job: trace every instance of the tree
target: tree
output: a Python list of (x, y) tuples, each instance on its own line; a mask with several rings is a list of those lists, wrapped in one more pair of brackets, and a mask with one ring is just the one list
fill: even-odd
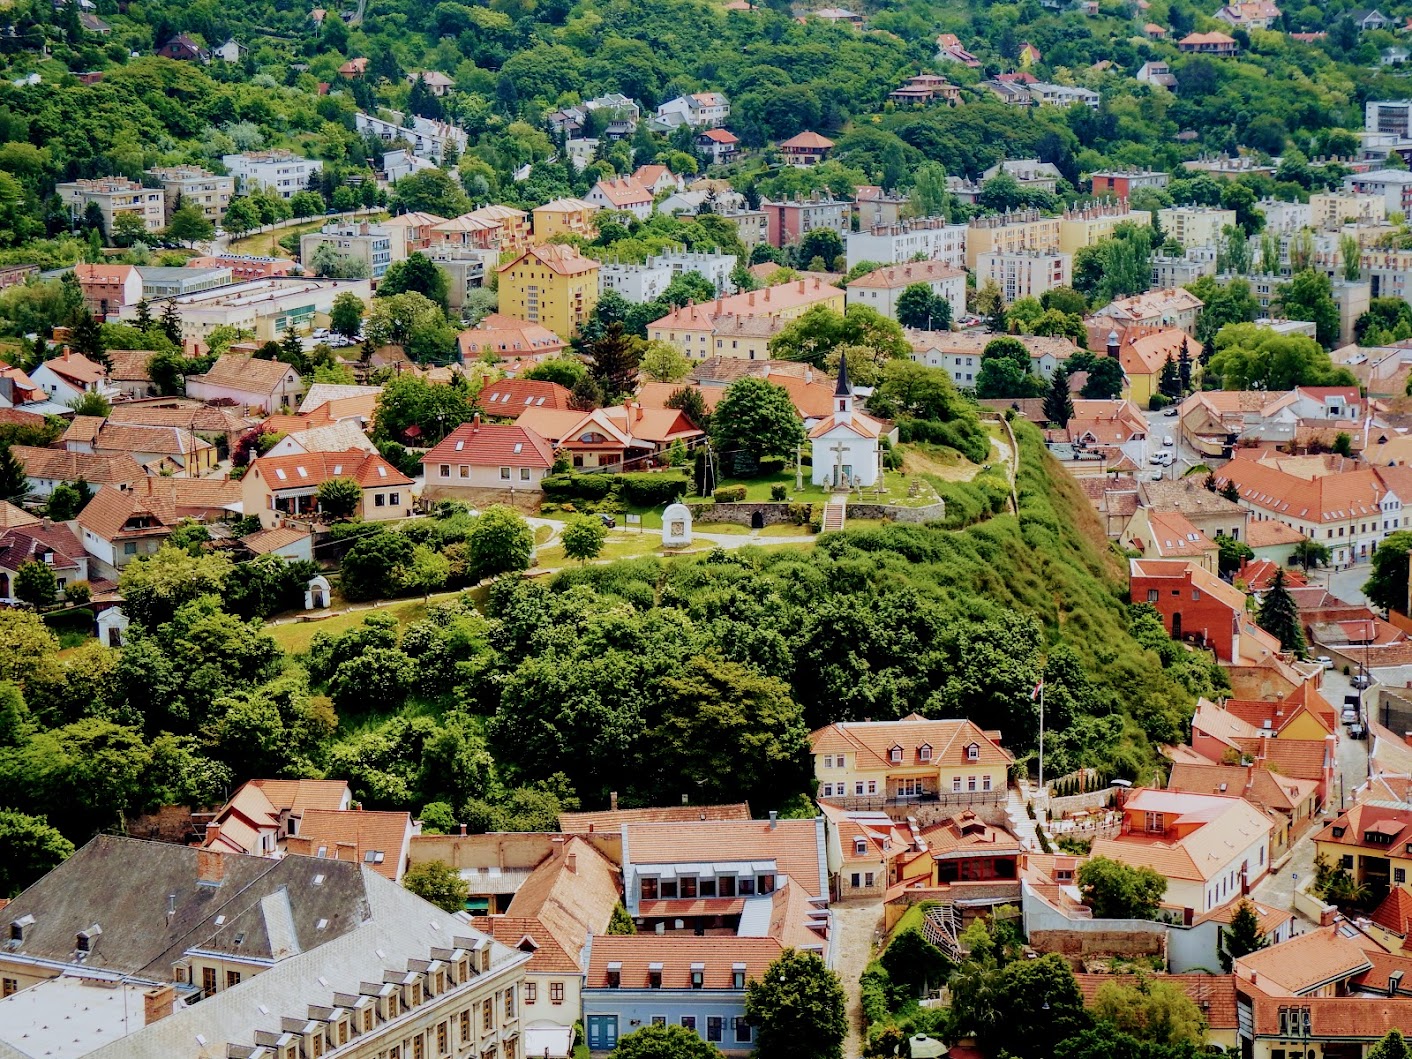
[(0, 896), (12, 898), (53, 869), (74, 853), (74, 845), (55, 828), (49, 825), (46, 818), (9, 810), (0, 810), (0, 847), (6, 850), (5, 858), (0, 858)]
[(760, 378), (743, 377), (730, 384), (711, 415), (712, 441), (719, 455), (728, 460), (739, 469), (752, 470), (765, 457), (791, 457), (806, 438), (801, 419), (787, 391)]
[(1302, 656), (1305, 652), (1306, 642), (1297, 606), (1289, 591), (1287, 581), (1283, 569), (1277, 569), (1258, 611), (1257, 624), (1263, 629), (1279, 639), (1282, 649)]
[(1183, 989), (1171, 983), (1141, 975), (1117, 977), (1101, 985), (1095, 997), (1091, 1012), (1095, 1019), (1111, 1024), (1119, 1031), (1140, 1040), (1162, 1045), (1203, 1045), (1205, 1040), (1205, 1024), (1201, 1011)]
[(467, 539), (471, 552), (471, 579), (475, 581), (528, 569), (534, 550), (534, 534), (525, 519), (513, 509), (502, 505), (495, 505), (484, 511), (476, 522)]
[(17, 504), (29, 493), (29, 481), (23, 464), (8, 446), (0, 447), (0, 500)]
[(378, 397), (375, 408), (373, 438), (379, 442), (405, 439), (407, 430), (415, 425), (420, 431), (420, 443), (430, 446), (439, 443), (458, 426), (471, 420), (476, 410), (475, 401), (469, 389), (451, 385), (435, 385), (412, 373), (396, 376), (384, 386)]
[(223, 227), (231, 234), (238, 237), (260, 226), (260, 217), (249, 197), (239, 196), (230, 199), (223, 217)]
[(788, 948), (766, 971), (762, 977), (747, 983), (745, 1002), (746, 1019), (757, 1029), (757, 1046), (761, 1055), (776, 1059), (842, 1059), (842, 1045), (848, 1031), (845, 994), (838, 976), (815, 954)]
[(710, 427), (710, 415), (699, 387), (685, 386), (672, 392), (664, 402), (665, 407), (674, 408), (683, 412), (696, 428), (709, 432)]
[(1105, 355), (1095, 356), (1088, 370), (1088, 378), (1081, 390), (1081, 396), (1085, 399), (1116, 399), (1121, 392), (1123, 381), (1123, 374), (1120, 362), (1116, 359)]
[(336, 295), (330, 311), (330, 325), (332, 330), (350, 340), (355, 339), (361, 329), (364, 306), (362, 300), (350, 291), (344, 291)]
[(71, 335), (70, 345), (72, 350), (110, 369), (112, 364), (106, 350), (101, 325), (91, 313), (84, 311), (80, 315)]
[(568, 355), (560, 355), (546, 360), (532, 366), (524, 375), (525, 379), (540, 380), (554, 382), (572, 390), (576, 383), (587, 376), (587, 369), (578, 358)]
[(176, 209), (170, 219), (165, 234), (168, 239), (185, 245), (210, 240), (214, 235), (214, 224), (206, 218), (198, 207), (188, 204)]
[(904, 327), (929, 330), (949, 330), (951, 326), (951, 309), (949, 301), (933, 292), (929, 284), (917, 283), (909, 286), (898, 296), (896, 307), (896, 319)]
[(1187, 339), (1183, 337), (1180, 347), (1177, 366), (1180, 384), (1179, 396), (1189, 393), (1192, 387), (1192, 360)]
[(446, 272), (420, 252), (412, 252), (406, 259), (390, 264), (378, 288), (378, 296), (391, 296), (411, 291), (421, 294), (444, 310), (448, 303), (448, 284)]
[(354, 479), (345, 477), (337, 477), (328, 479), (320, 484), (316, 492), (319, 511), (329, 519), (336, 522), (348, 520), (356, 514), (363, 499), (362, 487)]
[(1307, 574), (1311, 568), (1315, 569), (1329, 564), (1331, 557), (1331, 550), (1323, 543), (1306, 538), (1297, 543), (1288, 560), (1291, 565), (1296, 564), (1300, 565)]
[(1311, 269), (1306, 269), (1295, 274), (1288, 282), (1277, 287), (1277, 304), (1288, 319), (1315, 322), (1318, 342), (1326, 348), (1332, 347), (1339, 339), (1340, 319), (1338, 307), (1332, 296), (1331, 282), (1326, 274)]
[(609, 1055), (608, 1059), (723, 1059), (723, 1054), (718, 1048), (704, 1040), (696, 1030), (677, 1025), (652, 1024), (644, 1026), (621, 1038), (616, 1047)]
[(888, 944), (881, 957), (880, 961), (894, 984), (909, 989), (913, 996), (922, 997), (928, 988), (944, 982), (953, 967), (952, 961), (916, 928), (908, 928), (897, 933)]
[(793, 255), (795, 263), (802, 268), (806, 268), (817, 258), (823, 259), (826, 269), (832, 269), (834, 261), (845, 253), (842, 239), (837, 232), (829, 228), (815, 228), (807, 233), (795, 248)]
[(141, 216), (136, 213), (125, 211), (117, 215), (114, 220), (112, 235), (113, 241), (117, 246), (128, 247), (150, 236), (145, 222)]
[(168, 299), (161, 314), (159, 326), (170, 342), (179, 349), (182, 348), (183, 334), (181, 319), (174, 299)]
[(634, 393), (637, 387), (641, 344), (636, 337), (627, 333), (621, 323), (609, 323), (600, 338), (590, 344), (588, 351), (591, 361), (590, 374), (608, 400), (612, 400)]
[(691, 370), (691, 363), (676, 347), (661, 341), (650, 341), (642, 350), (639, 365), (639, 372), (653, 381), (675, 383), (686, 379)]
[(1223, 972), (1230, 973), (1233, 961), (1263, 948), (1270, 942), (1260, 927), (1259, 918), (1254, 907), (1248, 899), (1242, 899), (1233, 914), (1230, 925), (1221, 929), (1218, 944), (1219, 956)]
[(1223, 534), (1218, 533), (1214, 541), (1218, 547), (1218, 572), (1224, 577), (1233, 576), (1245, 562), (1255, 558), (1254, 552), (1246, 543)]
[(1409, 1059), (1412, 1053), (1399, 1029), (1393, 1029), (1368, 1052), (1367, 1059)]
[(1061, 956), (1050, 952), (1035, 960), (1014, 959), (999, 963), (993, 951), (996, 947), (982, 927), (986, 942), (978, 956), (976, 947), (949, 983), (953, 1000), (948, 1029), (948, 1038), (974, 1034), (987, 1054), (997, 1055), (1003, 1052), (1024, 1059), (1041, 1059), (1052, 1054), (1053, 1042), (1069, 1038), (1090, 1023), (1072, 970)]
[(1372, 605), (1386, 612), (1396, 611), (1409, 614), (1409, 553), (1412, 549), (1412, 531), (1401, 530), (1392, 533), (1379, 544), (1372, 557), (1372, 572), (1369, 579), (1363, 586), (1363, 593)]
[(231, 562), (226, 555), (216, 552), (193, 556), (180, 548), (164, 546), (154, 554), (130, 563), (124, 567), (119, 583), (124, 602), (124, 611), (132, 621), (151, 631), (171, 620), (179, 607), (204, 595), (220, 595), (230, 574)]
[(870, 306), (852, 305), (841, 314), (824, 306), (816, 306), (790, 322), (769, 341), (769, 350), (772, 357), (807, 362), (822, 369), (846, 350), (856, 379), (871, 378), (890, 360), (910, 356), (911, 348), (899, 323), (882, 315)]
[(396, 213), (426, 212), (443, 217), (457, 217), (471, 209), (471, 202), (460, 186), (448, 173), (441, 169), (427, 169), (410, 174), (399, 179), (392, 191), (391, 206)]
[(17, 598), (37, 608), (48, 606), (55, 601), (58, 591), (58, 581), (52, 569), (48, 564), (29, 559), (20, 565), (14, 576), (13, 592)]
[(462, 879), (459, 872), (442, 861), (436, 860), (414, 865), (405, 872), (401, 883), (406, 889), (447, 912), (454, 913), (464, 912), (469, 898), (469, 884)]
[(111, 402), (96, 390), (85, 390), (81, 396), (70, 401), (67, 405), (79, 416), (106, 417), (111, 411)]
[(1215, 335), (1216, 351), (1208, 366), (1209, 374), (1220, 379), (1222, 387), (1231, 390), (1259, 389), (1274, 392), (1290, 390), (1298, 386), (1354, 386), (1356, 381), (1348, 369), (1334, 366), (1327, 353), (1313, 339), (1299, 335), (1286, 335), (1248, 323), (1226, 325)]
[(1043, 392), (1044, 382), (1030, 371), (1030, 359), (1027, 347), (1016, 338), (1000, 337), (991, 340), (983, 349), (980, 369), (976, 378), (976, 395), (981, 398), (1020, 398), (1037, 396)]
[(584, 562), (595, 558), (600, 554), (607, 539), (607, 528), (597, 516), (578, 515), (569, 520), (561, 534), (563, 549), (566, 557)]
[(93, 491), (83, 479), (79, 479), (74, 482), (62, 482), (55, 486), (46, 503), (46, 515), (52, 522), (63, 522), (76, 518), (93, 495)]
[(1043, 413), (1046, 421), (1060, 428), (1065, 428), (1074, 414), (1074, 407), (1070, 391), (1067, 373), (1061, 369), (1056, 369), (1050, 381), (1050, 386), (1044, 400)]
[(1160, 393), (1170, 400), (1178, 400), (1181, 395), (1181, 386), (1180, 377), (1174, 357), (1169, 353), (1160, 371), (1158, 387)]
[(922, 163), (913, 173), (910, 199), (912, 205), (919, 217), (936, 217), (945, 216), (950, 197), (947, 187), (947, 176), (944, 168), (939, 162), (930, 161)]
[(611, 936), (631, 936), (637, 933), (636, 926), (631, 916), (621, 902), (614, 907), (606, 933)]
[(1135, 867), (1104, 857), (1092, 857), (1079, 871), (1080, 890), (1095, 919), (1153, 919), (1168, 885), (1165, 877), (1148, 867)]

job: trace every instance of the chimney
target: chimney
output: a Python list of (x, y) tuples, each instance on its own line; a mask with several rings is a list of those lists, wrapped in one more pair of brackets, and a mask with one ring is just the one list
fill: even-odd
[(314, 849), (311, 838), (307, 836), (290, 835), (285, 838), (285, 850), (286, 854), (305, 855), (313, 855)]
[(798, 282), (798, 293), (805, 293), (806, 289), (806, 284), (804, 279), (800, 279)]
[(464, 838), (467, 834), (467, 825), (462, 822), (459, 826), (459, 836)]
[(205, 834), (204, 846), (213, 846), (220, 837), (221, 829), (221, 825), (215, 822), (207, 823)]
[(1253, 787), (1253, 782), (1255, 767), (1253, 761), (1246, 766), (1247, 770), (1246, 789), (1249, 790)]
[(1107, 355), (1111, 358), (1116, 359), (1119, 357), (1120, 345), (1120, 338), (1116, 329), (1112, 329), (1107, 337)]
[(564, 835), (556, 835), (551, 838), (551, 859), (557, 859), (563, 855), (565, 839)]
[(224, 854), (209, 848), (197, 849), (197, 883), (219, 886), (223, 879), (225, 868)]
[(751, 290), (748, 294), (748, 306), (753, 307), (755, 303), (755, 292)]
[(472, 424), (473, 428), (473, 433), (478, 433), (481, 425), (481, 417), (479, 412), (475, 412), (473, 416)]
[(567, 869), (570, 874), (577, 874), (576, 867), (576, 853), (568, 853), (565, 858), (565, 861)]
[(343, 841), (339, 841), (336, 845), (337, 860), (356, 863), (357, 859), (357, 854), (356, 843)]
[(634, 410), (634, 422), (640, 422), (643, 416), (643, 411), (640, 402), (635, 402), (632, 406)]
[(618, 810), (618, 792), (612, 791), (610, 794), (610, 809), (615, 812)]
[(778, 812), (772, 809), (769, 813), (769, 825), (771, 830), (776, 829), (778, 821)]
[(174, 1007), (174, 987), (168, 983), (157, 987), (146, 992), (143, 997), (144, 1015), (144, 1025), (150, 1025), (172, 1014)]

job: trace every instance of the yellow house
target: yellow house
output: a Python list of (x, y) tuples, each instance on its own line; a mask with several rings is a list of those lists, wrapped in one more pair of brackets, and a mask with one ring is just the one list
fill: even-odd
[(845, 808), (882, 809), (926, 803), (961, 806), (983, 803), (1001, 804), (1005, 801), (1009, 768), (1015, 758), (1000, 745), (1000, 733), (984, 731), (968, 720), (931, 720), (915, 714), (894, 722), (839, 722), (812, 732), (810, 738), (819, 802)]
[(798, 280), (754, 291), (739, 293), (699, 304), (689, 303), (648, 325), (648, 338), (675, 346), (689, 358), (702, 359), (712, 356), (747, 360), (768, 359), (768, 342), (781, 326), (764, 321), (788, 321), (819, 305), (842, 314), (846, 305), (846, 292), (816, 278)]
[(600, 207), (578, 198), (560, 198), (533, 209), (533, 242), (543, 243), (558, 235), (571, 235), (592, 238), (597, 234), (594, 218)]
[(574, 247), (549, 244), (531, 247), (499, 269), (499, 308), (502, 313), (539, 324), (562, 336), (572, 335), (586, 319), (598, 300), (600, 262), (582, 256)]
[(967, 227), (965, 251), (967, 268), (973, 272), (977, 269), (981, 255), (991, 253), (1053, 252), (1060, 249), (1060, 218), (1044, 216), (1035, 209), (974, 218)]
[(1383, 803), (1355, 804), (1315, 836), (1316, 856), (1323, 856), (1331, 867), (1348, 871), (1357, 882), (1369, 885), (1376, 891), (1385, 891), (1394, 886), (1406, 885), (1412, 878), (1412, 848), (1412, 810), (1395, 808)]

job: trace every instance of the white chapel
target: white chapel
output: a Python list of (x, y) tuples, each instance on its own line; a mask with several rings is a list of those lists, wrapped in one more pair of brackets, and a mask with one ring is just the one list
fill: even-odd
[(879, 440), (882, 432), (882, 423), (854, 410), (854, 394), (849, 381), (845, 356), (841, 358), (832, 412), (811, 430), (812, 454), (812, 483), (837, 489), (847, 489), (853, 486), (872, 487), (881, 477)]

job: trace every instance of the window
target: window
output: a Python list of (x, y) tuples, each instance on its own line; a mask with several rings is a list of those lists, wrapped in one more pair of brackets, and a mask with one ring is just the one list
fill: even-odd
[(696, 1017), (691, 1015), (683, 1015), (680, 1019), (680, 1025), (684, 1028), (695, 1032), (697, 1025)]
[(493, 1003), (488, 1000), (482, 1005), (482, 1029), (487, 1032), (493, 1029), (494, 1015), (494, 1010)]
[(720, 1043), (723, 1039), (723, 1029), (724, 1019), (720, 1016), (707, 1016), (707, 1041)]
[(1147, 601), (1150, 603), (1154, 603), (1158, 602), (1160, 593), (1158, 589), (1149, 589), (1147, 592)]
[(953, 777), (953, 793), (960, 793), (962, 788), (962, 782), (961, 777), (958, 775)]
[(362, 1032), (367, 1033), (372, 1031), (374, 1019), (374, 1012), (372, 1007), (368, 1006), (363, 1010), (362, 1028)]
[(374, 501), (375, 507), (380, 508), (386, 506), (386, 497), (382, 494), (376, 494)]
[(425, 1038), (419, 1034), (412, 1039), (412, 1059), (424, 1059), (425, 1051)]
[(976, 776), (972, 775), (967, 777), (967, 790), (970, 792), (975, 792), (977, 788), (977, 780)]
[(829, 797), (833, 795), (833, 785), (827, 783), (822, 785), (822, 796)]
[(515, 1016), (516, 996), (516, 987), (512, 985), (504, 992), (504, 1015), (507, 1020), (511, 1019)]
[(773, 893), (775, 888), (775, 876), (772, 874), (764, 874), (759, 877), (758, 892), (762, 894), (766, 894)]
[(470, 467), (467, 465), (459, 465), (458, 469), (460, 478), (465, 479), (469, 478)]
[(743, 877), (738, 880), (738, 887), (739, 897), (754, 896), (756, 892), (754, 877)]
[(1193, 588), (1192, 593), (1192, 601), (1198, 601), (1201, 599), (1200, 590)]
[(530, 468), (520, 468), (519, 473), (520, 481), (527, 482), (531, 480)]
[(861, 782), (855, 782), (855, 790), (854, 792), (856, 796), (862, 796), (864, 792), (864, 784)]
[(533, 982), (526, 982), (524, 985), (524, 998), (526, 1004), (534, 1004), (537, 1000), (537, 984)]
[(400, 502), (400, 494), (395, 492), (389, 495), (389, 504), (396, 507)]
[(1340, 866), (1345, 869), (1352, 870), (1354, 866), (1354, 859), (1352, 855), (1343, 855), (1340, 860)]
[(737, 966), (733, 968), (732, 982), (735, 989), (745, 989), (745, 971), (743, 966)]
[(0, 997), (7, 997), (18, 991), (18, 983), (17, 979), (7, 977), (0, 980)]
[(987, 774), (982, 777), (982, 789), (984, 792), (988, 792), (992, 790), (991, 781), (991, 776)]
[(470, 1015), (470, 1011), (466, 1010), (461, 1012), (459, 1016), (459, 1039), (462, 1044), (468, 1043), (471, 1038)]
[(446, 464), (441, 464), (439, 467), (439, 477), (446, 478), (450, 476), (450, 466)]
[(833, 768), (833, 759), (832, 755), (825, 755), (823, 761), (823, 768)]
[(448, 1050), (448, 1028), (447, 1023), (443, 1021), (436, 1027), (437, 1047), (437, 1052), (440, 1056), (446, 1054)]
[(867, 872), (865, 875), (865, 886), (869, 888), (873, 887), (875, 878), (875, 873), (871, 872)]
[(564, 983), (561, 981), (550, 983), (550, 999), (552, 1004), (561, 1005), (564, 1001)]
[(970, 744), (967, 748), (967, 761), (975, 761), (979, 760), (979, 746), (976, 744)]
[(655, 1015), (650, 1017), (650, 1024), (653, 1026), (665, 1027), (667, 1023), (667, 1019), (665, 1015)]
[(861, 884), (861, 878), (860, 873), (851, 873), (850, 885), (855, 889), (859, 888)]
[(215, 968), (206, 967), (202, 969), (202, 990), (205, 995), (213, 995), (217, 987), (217, 977)]
[(242, 979), (241, 971), (227, 970), (225, 977), (225, 988), (230, 988), (240, 983)]
[(658, 896), (658, 880), (655, 878), (642, 878), (640, 884), (640, 895), (642, 900), (655, 900)]
[(922, 762), (930, 762), (932, 755), (932, 748), (928, 745), (924, 745), (919, 748), (919, 757)]
[(136, 555), (136, 542), (126, 542), (124, 545), (124, 555)]
[(867, 852), (867, 844), (866, 839), (860, 838), (855, 839), (854, 850), (856, 856), (864, 856)]
[(749, 1043), (752, 1039), (752, 1027), (745, 1019), (737, 1017), (733, 1020), (735, 1035), (734, 1033), (736, 1043)]
[(717, 896), (716, 889), (716, 881), (713, 879), (701, 879), (699, 882), (699, 893), (702, 898), (713, 898)]
[(660, 891), (662, 899), (674, 899), (678, 897), (678, 884), (676, 880), (662, 880), (660, 884)]
[(647, 982), (648, 988), (655, 989), (660, 989), (662, 986), (662, 972), (660, 968), (654, 969), (649, 969)]
[(737, 896), (737, 881), (735, 876), (727, 875), (719, 878), (719, 896), (725, 898), (731, 898)]
[(501, 480), (510, 480), (511, 476), (511, 469), (508, 467), (499, 467), (499, 476)]
[(697, 895), (697, 885), (698, 881), (695, 876), (683, 876), (679, 881), (679, 896), (684, 899), (690, 898), (694, 899)]
[(890, 761), (893, 763), (901, 763), (902, 759), (902, 751), (900, 747), (893, 747), (890, 751)]
[(1406, 882), (1406, 870), (1403, 868), (1395, 868), (1393, 871), (1393, 878), (1395, 883), (1401, 884)]

